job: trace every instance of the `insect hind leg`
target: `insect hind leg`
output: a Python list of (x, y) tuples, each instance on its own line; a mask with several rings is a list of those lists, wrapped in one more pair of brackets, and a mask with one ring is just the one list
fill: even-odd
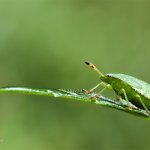
[(136, 95), (136, 98), (139, 99), (142, 105), (146, 112), (150, 115), (150, 111), (149, 110), (146, 106), (143, 101), (139, 95)]

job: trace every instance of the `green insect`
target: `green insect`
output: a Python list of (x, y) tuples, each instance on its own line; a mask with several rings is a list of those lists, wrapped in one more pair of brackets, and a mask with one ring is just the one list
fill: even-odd
[(114, 90), (117, 95), (117, 98), (118, 100), (122, 98), (126, 100), (128, 105), (129, 109), (132, 109), (136, 107), (139, 108), (146, 110), (149, 115), (150, 113), (150, 85), (147, 83), (134, 77), (127, 75), (118, 73), (114, 74), (115, 73), (107, 74), (103, 74), (90, 62), (84, 62), (91, 68), (92, 68), (99, 74), (101, 82), (93, 88), (90, 90), (85, 90), (86, 93), (90, 93), (94, 91), (98, 86), (103, 85), (104, 87), (96, 96), (100, 95), (105, 89), (110, 89)]

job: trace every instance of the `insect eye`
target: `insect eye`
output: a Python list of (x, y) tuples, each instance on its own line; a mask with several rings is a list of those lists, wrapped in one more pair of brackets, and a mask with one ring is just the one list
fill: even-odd
[(112, 77), (109, 75), (107, 75), (107, 77)]

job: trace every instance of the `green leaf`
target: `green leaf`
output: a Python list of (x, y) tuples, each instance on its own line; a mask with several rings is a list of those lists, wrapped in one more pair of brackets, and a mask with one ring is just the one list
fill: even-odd
[(95, 93), (89, 94), (87, 94), (81, 90), (82, 91), (76, 90), (58, 89), (36, 89), (20, 87), (7, 87), (5, 88), (0, 88), (0, 93), (18, 93), (34, 95), (48, 96), (57, 98), (59, 97), (63, 98), (67, 98), (75, 100), (83, 101), (84, 102), (88, 102), (90, 103), (99, 105), (109, 107), (133, 114), (139, 116), (147, 118), (150, 118), (150, 115), (144, 110), (140, 109), (136, 107), (132, 109), (129, 109), (125, 100), (117, 101), (115, 99), (111, 99), (103, 96), (100, 96), (94, 100), (93, 101), (91, 97), (94, 97), (95, 95)]

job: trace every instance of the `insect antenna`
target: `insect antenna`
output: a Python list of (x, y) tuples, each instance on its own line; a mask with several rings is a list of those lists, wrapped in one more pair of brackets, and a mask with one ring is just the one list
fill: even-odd
[(100, 72), (100, 70), (92, 63), (88, 61), (86, 61), (85, 64), (87, 64), (90, 68), (94, 69), (95, 72), (101, 76), (104, 76), (104, 74)]

